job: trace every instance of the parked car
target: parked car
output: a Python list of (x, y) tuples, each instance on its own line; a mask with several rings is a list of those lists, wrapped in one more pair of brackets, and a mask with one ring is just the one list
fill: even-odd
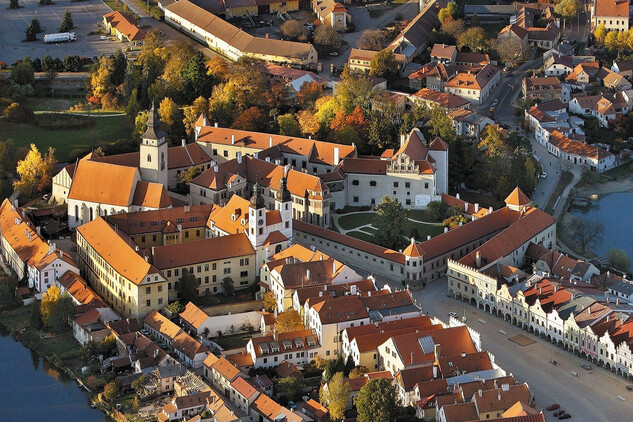
[(565, 413), (563, 414), (558, 416), (559, 421), (560, 420), (567, 419), (571, 418), (571, 415), (569, 413)]
[(627, 385), (626, 388), (628, 391), (632, 391), (633, 389), (633, 385)]
[(494, 99), (494, 100), (491, 105), (490, 108), (492, 110), (494, 110), (496, 106), (497, 106), (499, 101), (497, 100), (499, 99)]
[(334, 51), (332, 52), (331, 53), (330, 51), (329, 56), (338, 56), (339, 54), (338, 52)]
[(566, 413), (565, 410), (561, 410), (563, 409), (559, 410), (553, 413), (553, 416), (557, 417)]
[(582, 368), (587, 370), (591, 370), (593, 369), (592, 365), (585, 363), (581, 364), (581, 366)]
[(546, 172), (542, 172), (540, 175), (541, 178), (545, 178), (547, 177), (547, 173)]
[(560, 405), (558, 403), (554, 403), (552, 404), (546, 408), (547, 411), (551, 411), (555, 410), (560, 409)]

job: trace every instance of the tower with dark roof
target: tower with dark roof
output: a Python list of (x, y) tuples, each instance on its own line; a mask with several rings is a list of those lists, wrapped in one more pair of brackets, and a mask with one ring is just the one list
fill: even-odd
[(159, 183), (168, 186), (168, 143), (166, 137), (166, 133), (160, 129), (161, 122), (158, 113), (153, 103), (147, 121), (147, 128), (142, 137), (140, 148), (140, 154), (139, 167), (141, 175), (143, 181)]
[(292, 239), (292, 198), (287, 186), (287, 178), (285, 174), (280, 180), (280, 188), (275, 200), (275, 209), (279, 211), (281, 216), (282, 224), (280, 232), (289, 239)]

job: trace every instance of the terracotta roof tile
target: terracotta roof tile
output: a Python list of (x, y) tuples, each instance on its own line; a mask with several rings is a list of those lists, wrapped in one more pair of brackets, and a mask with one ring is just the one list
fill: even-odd
[(153, 247), (153, 263), (158, 269), (163, 270), (170, 268), (180, 267), (209, 262), (224, 259), (250, 255), (254, 255), (255, 251), (252, 246), (245, 233), (232, 235), (222, 236), (189, 242)]
[(443, 107), (448, 109), (452, 109), (456, 108), (463, 107), (469, 104), (468, 101), (458, 96), (451, 93), (441, 92), (433, 90), (426, 88), (424, 88), (412, 95), (430, 102), (436, 103)]
[(97, 162), (89, 160), (79, 160), (71, 186), (68, 198), (77, 200), (102, 204), (114, 205), (127, 207), (131, 204), (136, 185), (140, 178), (137, 168)]
[(170, 340), (174, 340), (178, 334), (182, 332), (182, 330), (176, 324), (172, 322), (167, 318), (155, 310), (151, 310), (148, 314), (144, 319), (144, 324), (147, 325), (156, 331), (160, 333)]
[(104, 17), (107, 21), (111, 23), (112, 27), (127, 37), (131, 41), (140, 41), (145, 39), (146, 34), (138, 26), (133, 23), (124, 15), (118, 11), (114, 11), (104, 15)]
[(164, 185), (156, 183), (140, 181), (137, 182), (132, 204), (145, 208), (151, 208), (158, 209), (171, 207), (171, 200)]
[(182, 320), (186, 322), (197, 330), (209, 319), (209, 316), (192, 302), (190, 302), (185, 306), (185, 310), (179, 315)]
[(135, 284), (140, 285), (149, 274), (159, 274), (158, 270), (144, 259), (131, 247), (132, 241), (127, 238), (127, 242), (121, 235), (128, 237), (123, 234), (117, 234), (113, 228), (104, 220), (100, 216), (96, 219), (78, 227), (78, 232), (94, 250), (120, 274)]

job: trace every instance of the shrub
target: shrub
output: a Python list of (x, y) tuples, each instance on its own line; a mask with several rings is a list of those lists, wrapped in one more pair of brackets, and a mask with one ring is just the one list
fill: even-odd
[(23, 106), (16, 102), (14, 102), (5, 109), (4, 114), (7, 122), (12, 123), (24, 123), (32, 121), (34, 118), (34, 114), (32, 110), (27, 107)]

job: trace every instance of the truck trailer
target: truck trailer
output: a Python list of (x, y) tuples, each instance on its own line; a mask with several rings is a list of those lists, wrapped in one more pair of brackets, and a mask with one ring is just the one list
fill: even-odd
[(75, 32), (66, 32), (62, 33), (46, 34), (44, 37), (44, 43), (52, 43), (65, 42), (76, 41), (77, 37)]

